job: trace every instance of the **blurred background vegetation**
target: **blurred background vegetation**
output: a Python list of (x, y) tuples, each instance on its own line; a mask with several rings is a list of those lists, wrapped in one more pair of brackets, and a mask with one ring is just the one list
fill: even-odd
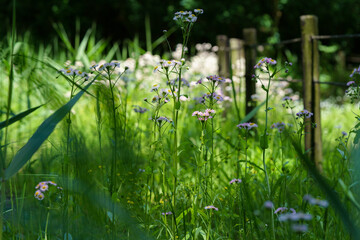
[[(243, 28), (256, 28), (258, 32), (258, 43), (274, 43), (284, 40), (300, 37), (300, 23), (299, 19), (301, 15), (310, 14), (318, 16), (319, 20), (319, 35), (352, 34), (360, 33), (360, 7), (359, 0), (319, 0), (305, 1), (283, 0), (228, 0), (224, 1), (206, 0), (122, 0), (118, 1), (108, 0), (99, 1), (89, 0), (42, 0), (38, 1), (18, 0), (16, 5), (17, 32), (19, 36), (27, 34), (27, 41), (35, 46), (54, 44), (69, 50), (69, 46), (63, 38), (65, 33), (75, 51), (90, 28), (94, 38), (103, 40), (107, 43), (105, 51), (110, 51), (116, 44), (121, 49), (127, 48), (127, 55), (122, 51), (121, 58), (125, 59), (132, 54), (138, 55), (149, 51), (155, 54), (163, 54), (168, 50), (167, 43), (162, 38), (164, 30), (169, 30), (169, 41), (174, 50), (181, 37), (181, 31), (175, 31), (176, 23), (172, 19), (176, 11), (198, 8), (204, 9), (204, 13), (198, 21), (191, 37), (191, 54), (195, 52), (194, 44), (206, 42), (216, 46), (216, 36), (222, 34), (226, 35), (230, 38), (242, 38)], [(343, 76), (360, 64), (360, 45), (356, 44), (359, 38), (347, 38), (320, 41), (321, 81), (345, 82), (349, 80)], [(258, 54), (274, 57), (284, 56), (294, 62), (293, 77), (301, 79), (301, 44), (292, 44), (285, 46), (289, 49), (276, 49), (272, 46), (265, 48), (265, 51)], [(0, 0), (0, 32), (1, 36), (11, 33), (11, 23), (12, 1)], [(332, 95), (343, 95), (343, 89), (322, 84), (323, 97), (328, 97)], [(132, 44), (132, 51), (128, 48)], [(302, 86), (294, 86), (295, 89)]]
[[(76, 35), (76, 20), (80, 21), (81, 25), (80, 32), (85, 35), (86, 30), (96, 24), (98, 37), (109, 38), (114, 41), (132, 39), (138, 34), (141, 44), (145, 47), (145, 24), (147, 17), (151, 25), (151, 34), (154, 40), (162, 35), (162, 30), (171, 28), (176, 23), (169, 21), (177, 10), (191, 10), (195, 8), (203, 8), (205, 13), (198, 22), (196, 31), (192, 33), (192, 42), (204, 42), (215, 43), (216, 35), (223, 34), (233, 37), (242, 37), (242, 28), (253, 27), (258, 29), (260, 42), (270, 41), (271, 42), (293, 38), (300, 36), (299, 16), (306, 14), (313, 14), (319, 16), (319, 24), (320, 34), (348, 34), (360, 32), (360, 5), (358, 0), (316, 0), (308, 1), (274, 0), (247, 0), (243, 1), (233, 0), (220, 1), (214, 0), (182, 0), (178, 1), (170, 0), (122, 0), (118, 1), (108, 0), (99, 1), (91, 0), (54, 0), (41, 1), (22, 0), (17, 2), (17, 29), (19, 33), (29, 30), (35, 40), (49, 41), (57, 34), (53, 27), (53, 23), (62, 23), (70, 36)], [(1, 24), (0, 33), (3, 35), (10, 30), (11, 22), (12, 1), (1, 0), (0, 17)], [(360, 49), (352, 41), (353, 47)]]

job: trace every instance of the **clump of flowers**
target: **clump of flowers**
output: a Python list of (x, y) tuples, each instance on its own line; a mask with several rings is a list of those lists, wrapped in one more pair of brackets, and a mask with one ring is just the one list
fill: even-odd
[(277, 63), (277, 61), (271, 58), (270, 58), (264, 57), (266, 58), (262, 58), (254, 67), (254, 69), (260, 69), (267, 64), (272, 65), (276, 65)]
[(45, 194), (43, 194), (49, 190), (49, 186), (55, 186), (58, 188), (56, 189), (61, 189), (61, 187), (58, 187), (56, 183), (52, 181), (43, 181), (36, 185), (35, 189), (36, 189), (34, 196), (35, 198), (39, 200), (43, 200), (45, 198)]
[(249, 130), (253, 128), (257, 128), (258, 126), (257, 124), (250, 122), (246, 123), (242, 123), (237, 125), (238, 128), (240, 129), (244, 129)]
[(134, 112), (142, 114), (143, 113), (147, 112), (149, 110), (146, 108), (144, 108), (137, 105), (132, 106), (134, 107)]
[(236, 183), (240, 183), (243, 181), (240, 179), (233, 179), (228, 183), (231, 184)]
[(204, 122), (208, 120), (209, 119), (213, 118), (215, 115), (216, 111), (212, 109), (206, 109), (205, 112), (197, 111), (193, 112), (192, 115), (192, 116), (196, 116), (197, 117), (199, 121)]
[(281, 207), (277, 208), (274, 212), (274, 214), (283, 213), (289, 211), (287, 210), (291, 211), (291, 214), (295, 214), (296, 213), (295, 209), (291, 208), (289, 209), (286, 207)]
[(180, 11), (176, 12), (174, 17), (173, 20), (177, 21), (181, 27), (184, 27), (196, 22), (198, 18), (198, 15), (203, 14), (203, 9), (194, 9), (194, 12), (190, 11)]
[(326, 208), (330, 205), (329, 204), (327, 200), (323, 200), (315, 198), (309, 194), (306, 194), (303, 198), (303, 200), (308, 202), (309, 204), (314, 205), (315, 205)]
[(77, 82), (78, 81), (82, 79), (85, 81), (87, 81), (89, 78), (89, 74), (85, 72), (80, 71), (72, 68), (66, 68), (59, 70), (59, 72), (67, 76), (70, 76), (74, 78), (74, 79), (77, 78)]
[(209, 206), (205, 206), (205, 209), (208, 210), (212, 209), (218, 211), (218, 208), (214, 207), (216, 206), (211, 205)]
[(351, 103), (355, 103), (354, 102), (359, 100), (360, 96), (360, 90), (359, 86), (360, 80), (360, 65), (359, 67), (354, 69), (350, 75), (351, 81), (347, 82), (347, 86), (349, 87), (345, 92), (350, 98), (351, 99)]
[(280, 133), (283, 132), (284, 128), (285, 129), (286, 124), (283, 122), (280, 122), (272, 124), (270, 128), (273, 129), (278, 129), (278, 130)]
[(210, 75), (205, 78), (207, 79), (201, 79), (196, 82), (196, 84), (200, 84), (206, 88), (208, 92), (205, 94), (200, 98), (195, 98), (197, 99), (199, 103), (201, 103), (205, 104), (205, 105), (210, 108), (214, 108), (213, 107), (215, 103), (223, 101), (224, 99), (220, 94), (216, 92), (217, 87), (222, 83), (226, 82), (226, 79), (222, 77), (215, 75)]
[(296, 113), (297, 118), (311, 118), (313, 115), (313, 113), (309, 112), (309, 111), (305, 109), (303, 110), (299, 111), (301, 112)]

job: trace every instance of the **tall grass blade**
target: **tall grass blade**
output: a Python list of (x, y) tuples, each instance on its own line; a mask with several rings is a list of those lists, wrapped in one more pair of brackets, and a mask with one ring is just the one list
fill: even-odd
[(16, 115), (6, 121), (0, 122), (0, 130), (5, 127), (10, 125), (22, 119), (36, 110), (42, 106), (44, 105), (41, 105), (33, 108), (31, 108)]
[(33, 155), (39, 148), (42, 144), (50, 135), (54, 130), (56, 126), (68, 113), (84, 93), (90, 86), (94, 82), (96, 78), (88, 84), (77, 94), (66, 104), (60, 108), (42, 123), (37, 130), (29, 140), (16, 154), (12, 160), (9, 166), (5, 171), (5, 178), (6, 180), (10, 178), (14, 175), (30, 160)]

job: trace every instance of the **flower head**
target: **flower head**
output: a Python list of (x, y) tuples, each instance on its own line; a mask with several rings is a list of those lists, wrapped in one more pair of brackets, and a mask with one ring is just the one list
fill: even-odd
[(273, 209), (274, 207), (274, 205), (272, 201), (268, 200), (267, 202), (266, 200), (263, 206), (268, 209)]
[(240, 179), (232, 179), (229, 183), (231, 184), (236, 183), (240, 183), (243, 181)]
[(306, 194), (303, 198), (303, 200), (308, 202), (309, 204), (314, 205), (315, 205), (326, 208), (327, 206), (328, 208), (329, 204), (327, 200), (323, 200), (312, 197), (310, 194)]
[(248, 122), (250, 123), (242, 123), (237, 125), (237, 126), (239, 129), (243, 129), (250, 130), (250, 129), (258, 127), (258, 125), (254, 123)]
[(164, 216), (172, 215), (172, 212), (170, 210), (169, 212), (166, 212), (160, 213)]
[(218, 208), (214, 207), (216, 206), (211, 205), (210, 206), (206, 206), (205, 209), (213, 209), (217, 211), (218, 211)]

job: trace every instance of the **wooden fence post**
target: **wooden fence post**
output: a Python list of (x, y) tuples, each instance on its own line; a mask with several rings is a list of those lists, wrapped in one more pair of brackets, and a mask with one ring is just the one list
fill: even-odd
[[(245, 58), (244, 47), (244, 41), (240, 39), (236, 38), (230, 38), (229, 42), (230, 46), (230, 63), (231, 67), (230, 72), (232, 80), (233, 100), (238, 119), (241, 120), (241, 111), (238, 105), (238, 101), (240, 101), (241, 103), (242, 95), (241, 93), (244, 86), (242, 79), (242, 76), (244, 76), (245, 69), (244, 62)], [(238, 78), (239, 82), (238, 83), (238, 91), (237, 91), (235, 83), (235, 78)]]
[(230, 66), (228, 38), (226, 35), (218, 35), (217, 38), (218, 54), (219, 76), (226, 77), (226, 78), (230, 77)]
[(317, 125), (316, 129), (311, 127), (310, 121), (307, 121), (305, 128), (305, 150), (307, 151), (311, 149), (311, 156), (317, 168), (321, 173), (322, 169), (322, 146), (321, 129), (320, 106), (320, 85), (313, 81), (319, 81), (319, 58), (318, 43), (316, 39), (312, 39), (312, 37), (318, 35), (318, 18), (313, 15), (304, 15), (300, 17), (302, 44), (303, 86), (303, 92), (304, 108), (313, 113), (314, 115), (312, 119)]
[(233, 75), (242, 76), (245, 70), (242, 64), (242, 60), (245, 58), (244, 54), (244, 41), (240, 39), (236, 38), (230, 38), (229, 42), (230, 46), (230, 51), (231, 67), (233, 70)]
[(243, 29), (243, 37), (245, 45), (245, 81), (246, 95), (245, 104), (246, 114), (250, 113), (252, 109), (253, 109), (255, 105), (255, 101), (252, 101), (251, 96), (256, 93), (256, 88), (255, 86), (256, 82), (252, 80), (252, 75), (254, 71), (254, 67), (256, 63), (256, 49), (255, 44), (257, 43), (256, 36), (256, 29), (254, 28), (247, 28)]

